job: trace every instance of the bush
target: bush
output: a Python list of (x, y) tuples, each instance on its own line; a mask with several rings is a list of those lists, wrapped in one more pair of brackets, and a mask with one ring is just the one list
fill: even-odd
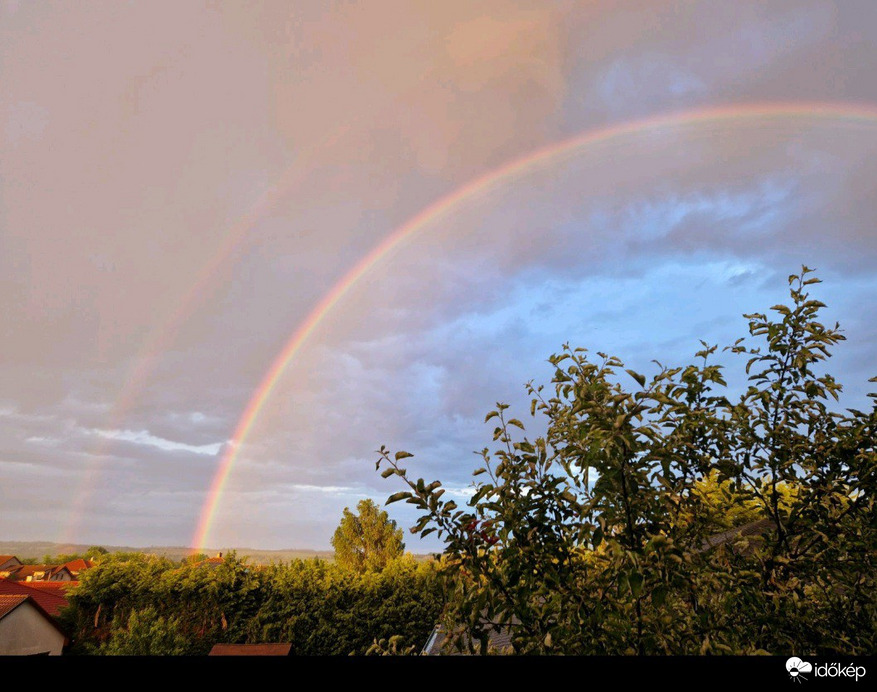
[(110, 556), (84, 574), (81, 583), (70, 592), (70, 605), (62, 615), (67, 630), (73, 634), (75, 653), (124, 654), (205, 654), (217, 643), (292, 643), (294, 653), (330, 655), (365, 654), (377, 639), (391, 639), (420, 647), (442, 611), (443, 593), (435, 565), (404, 556), (389, 563), (382, 572), (359, 573), (321, 560), (299, 560), (263, 567), (253, 567), (231, 553), (216, 567), (188, 562), (178, 565), (166, 559), (136, 554)]

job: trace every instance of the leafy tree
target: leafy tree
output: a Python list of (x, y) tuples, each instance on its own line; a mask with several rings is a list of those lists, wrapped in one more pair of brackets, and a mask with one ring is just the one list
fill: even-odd
[(96, 561), (110, 553), (107, 549), (101, 546), (91, 546), (85, 553), (83, 558)]
[[(409, 489), (393, 494), (387, 503), (404, 500), (422, 510), (413, 531), (423, 536), (435, 531), (445, 542), (445, 572), (453, 588), (444, 620), (457, 647), (487, 652), (489, 632), (507, 628), (518, 653), (626, 654), (691, 653), (866, 654), (877, 650), (877, 533), (875, 510), (877, 405), (869, 412), (831, 410), (841, 391), (840, 383), (816, 370), (843, 336), (817, 320), (822, 303), (809, 297), (808, 287), (819, 282), (807, 267), (789, 278), (791, 305), (774, 305), (775, 320), (760, 313), (748, 314), (749, 335), (724, 350), (744, 358), (749, 385), (735, 402), (725, 395), (724, 366), (710, 362), (718, 347), (704, 343), (692, 365), (663, 367), (651, 379), (625, 367), (618, 358), (567, 346), (549, 360), (555, 367), (550, 394), (530, 383), (531, 415), (544, 421), (545, 434), (528, 440), (521, 420), (507, 416), (508, 405), (498, 404), (485, 420), (496, 420), (493, 451), (484, 448), (473, 495), (465, 508), (443, 498), (440, 481), (411, 480), (400, 462), (412, 454), (380, 449), (383, 477), (399, 476)], [(728, 532), (728, 528), (748, 523), (751, 531)]]
[(420, 649), (440, 615), (444, 602), (443, 586), (434, 561), (418, 562), (406, 555), (389, 563), (383, 571), (354, 572), (339, 565), (318, 560), (298, 560), (285, 565), (273, 565), (265, 570), (268, 579), (265, 599), (259, 611), (251, 621), (247, 636), (248, 642), (291, 642), (294, 653), (302, 655), (342, 655), (367, 653), (377, 641), (393, 639), (399, 651), (411, 646)]
[(99, 653), (106, 655), (181, 655), (192, 653), (192, 644), (183, 633), (180, 618), (166, 618), (157, 614), (156, 608), (148, 607), (139, 611), (132, 611), (124, 624), (118, 618), (113, 624), (112, 636), (100, 647)]
[(54, 556), (46, 554), (43, 559), (45, 564), (62, 564), (80, 559), (98, 561), (110, 552), (102, 546), (92, 546), (82, 553), (59, 554)]
[(70, 606), (61, 613), (63, 624), (74, 640), (74, 654), (206, 654), (215, 643), (248, 643), (289, 642), (297, 654), (330, 655), (365, 654), (375, 641), (394, 640), (402, 650), (413, 645), (419, 649), (440, 614), (444, 602), (443, 587), (434, 561), (418, 562), (407, 554), (390, 562), (382, 571), (354, 572), (336, 564), (318, 560), (303, 560), (253, 567), (230, 552), (218, 566), (179, 564), (163, 558), (138, 554), (113, 554), (83, 574), (80, 583), (69, 592)]
[(338, 564), (355, 572), (378, 571), (383, 569), (393, 560), (402, 555), (404, 548), (402, 529), (398, 529), (395, 521), (389, 519), (387, 512), (378, 508), (371, 499), (360, 500), (357, 506), (358, 514), (353, 514), (348, 507), (344, 509), (342, 519), (333, 536), (331, 543), (335, 551), (335, 559)]

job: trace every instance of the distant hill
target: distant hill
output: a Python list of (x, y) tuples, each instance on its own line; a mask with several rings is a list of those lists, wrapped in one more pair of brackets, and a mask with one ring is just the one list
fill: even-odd
[[(40, 559), (46, 555), (70, 554), (83, 552), (95, 544), (78, 544), (41, 541), (0, 541), (0, 554), (13, 554), (21, 559), (34, 558)], [(268, 564), (272, 562), (285, 561), (298, 558), (302, 559), (317, 558), (328, 560), (333, 559), (333, 551), (302, 550), (298, 549), (272, 550), (261, 550), (246, 548), (236, 548), (237, 555), (249, 557), (252, 562), (260, 564)], [(173, 560), (180, 560), (191, 553), (191, 549), (183, 546), (154, 546), (142, 547), (103, 545), (109, 552), (139, 552), (167, 557)], [(217, 555), (218, 549), (204, 550), (208, 555)]]

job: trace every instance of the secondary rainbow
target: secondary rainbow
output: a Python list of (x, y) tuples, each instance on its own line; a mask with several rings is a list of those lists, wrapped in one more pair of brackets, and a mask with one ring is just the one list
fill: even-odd
[(557, 163), (591, 146), (650, 130), (682, 128), (712, 122), (722, 122), (746, 119), (825, 119), (858, 122), (874, 125), (877, 120), (877, 107), (862, 104), (813, 102), (807, 103), (761, 103), (715, 108), (703, 108), (665, 114), (591, 130), (566, 140), (543, 147), (484, 174), (435, 201), (388, 235), (342, 277), (319, 302), (296, 328), (261, 380), (240, 418), (212, 479), (191, 544), (194, 550), (205, 548), (209, 533), (226, 484), (242, 447), (278, 381), (295, 356), (322, 321), (360, 279), (404, 241), (450, 214), (461, 204), (508, 183), (532, 169)]
[[(233, 263), (228, 260), (239, 251), (257, 223), (306, 178), (309, 164), (315, 154), (337, 144), (342, 139), (348, 127), (335, 128), (324, 138), (302, 153), (259, 195), (254, 204), (229, 227), (218, 247), (198, 271), (194, 281), (157, 329), (152, 331), (133, 359), (127, 375), (103, 426), (110, 429), (121, 427), (125, 416), (150, 377), (161, 357), (171, 345), (180, 328), (212, 293), (225, 269)], [(110, 442), (102, 439), (91, 452), (92, 461), (87, 472), (81, 476), (78, 486), (71, 494), (73, 498), (67, 520), (63, 521), (58, 543), (73, 543), (79, 528), (78, 523), (91, 496)]]

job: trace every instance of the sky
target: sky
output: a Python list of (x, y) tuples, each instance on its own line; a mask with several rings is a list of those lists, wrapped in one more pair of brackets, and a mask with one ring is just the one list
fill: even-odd
[[(761, 311), (787, 297), (786, 277), (804, 264), (817, 268), (825, 320), (846, 330), (829, 370), (845, 385), (843, 404), (863, 408), (877, 355), (874, 300), (877, 283), (877, 4), (871, 0), (720, 2), (456, 1), (67, 2), (0, 0), (0, 523), (3, 540), (51, 540), (93, 544), (326, 549), (344, 508), (368, 497), (380, 502), (402, 487), (374, 472), (379, 446), (410, 451), (409, 473), (442, 481), (452, 495), (466, 498), (479, 451), (492, 440), (483, 416), (501, 400), (536, 434), (543, 422), (530, 418), (525, 382), (550, 383), (548, 357), (565, 343), (615, 354), (630, 367), (653, 374), (652, 360), (683, 365), (699, 347), (699, 338), (723, 346), (746, 334), (745, 312)], [(409, 550), (435, 550), (440, 544), (406, 535)], [(416, 515), (393, 504), (390, 515), (408, 528)]]

